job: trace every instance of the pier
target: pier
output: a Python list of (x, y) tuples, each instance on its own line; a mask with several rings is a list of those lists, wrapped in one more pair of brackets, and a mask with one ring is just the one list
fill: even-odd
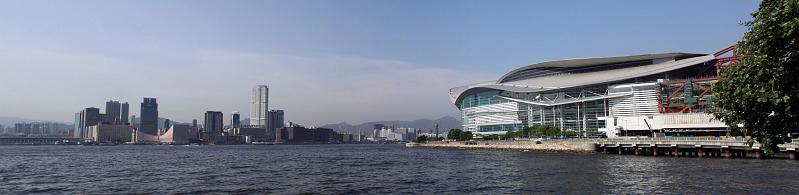
[[(476, 149), (519, 150), (524, 151), (589, 153), (596, 152), (606, 154), (676, 157), (734, 158), (749, 158), (760, 159), (765, 157), (760, 144), (755, 142), (751, 146), (742, 138), (696, 137), (665, 137), (661, 138), (643, 137), (628, 137), (624, 138), (590, 139), (575, 139), (532, 141), (533, 140), (515, 141), (436, 141), (424, 143), (408, 143), (405, 147), (412, 148), (420, 147), (443, 148)], [(793, 140), (792, 143), (780, 144), (780, 150), (772, 157), (796, 160), (799, 156), (796, 151), (799, 146), (799, 140)]]
[[(603, 153), (624, 155), (622, 154), (661, 156), (688, 157), (708, 157), (731, 158), (752, 158), (759, 159), (764, 157), (760, 143), (754, 143), (750, 146), (744, 138), (686, 137), (673, 137), (657, 138), (645, 137), (643, 138), (612, 138), (600, 140), (597, 144), (597, 151)], [(780, 145), (780, 152), (774, 155), (777, 157), (781, 157), (793, 160), (797, 159), (796, 149), (799, 148), (798, 140), (792, 140), (794, 142)]]

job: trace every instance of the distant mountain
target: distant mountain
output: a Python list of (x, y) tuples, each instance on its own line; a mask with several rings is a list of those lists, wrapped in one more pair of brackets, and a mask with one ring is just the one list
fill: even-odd
[[(0, 125), (6, 126), (7, 127), (11, 126), (13, 127), (15, 123), (19, 123), (36, 122), (49, 122), (51, 121), (41, 120), (30, 119), (15, 117), (4, 117), (0, 116)], [(68, 125), (72, 125), (70, 124), (69, 124), (61, 122), (57, 122), (58, 123), (66, 124)]]
[(426, 119), (419, 119), (411, 121), (382, 121), (368, 122), (357, 125), (351, 125), (347, 123), (330, 124), (321, 126), (322, 128), (326, 128), (333, 129), (339, 132), (357, 133), (360, 130), (369, 131), (373, 130), (374, 124), (382, 124), (389, 127), (392, 126), (399, 128), (402, 127), (412, 128), (416, 128), (422, 130), (426, 132), (429, 130), (435, 130), (436, 123), (440, 124), (439, 125), (439, 132), (442, 133), (446, 132), (450, 129), (461, 128), (462, 124), (459, 120), (450, 116), (446, 116), (439, 119), (434, 120)]

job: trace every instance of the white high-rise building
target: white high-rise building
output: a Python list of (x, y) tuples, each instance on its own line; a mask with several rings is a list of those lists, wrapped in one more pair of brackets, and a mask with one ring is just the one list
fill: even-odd
[(265, 128), (268, 124), (268, 86), (264, 85), (256, 85), (252, 91), (251, 102), (250, 125), (261, 127)]

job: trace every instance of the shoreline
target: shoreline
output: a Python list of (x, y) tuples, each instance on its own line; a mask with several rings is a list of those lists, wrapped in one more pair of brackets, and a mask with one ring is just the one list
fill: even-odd
[(515, 141), (511, 142), (503, 141), (451, 141), (440, 141), (421, 143), (407, 143), (405, 148), (442, 148), (465, 149), (476, 149), (499, 150), (521, 151), (530, 152), (555, 153), (570, 153), (587, 154), (596, 153), (596, 142), (592, 141), (570, 141), (564, 140), (562, 141), (542, 141), (537, 143), (532, 141)]

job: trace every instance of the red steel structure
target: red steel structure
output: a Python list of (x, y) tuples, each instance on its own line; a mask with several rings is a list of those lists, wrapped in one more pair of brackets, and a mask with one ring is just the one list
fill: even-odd
[(712, 107), (711, 103), (713, 98), (711, 86), (719, 80), (719, 71), (722, 67), (732, 65), (738, 63), (738, 58), (736, 46), (732, 45), (713, 54), (717, 58), (714, 62), (707, 64), (704, 69), (698, 72), (694, 78), (690, 79), (664, 81), (659, 83), (658, 92), (658, 109), (660, 113), (681, 113), (704, 112), (709, 111)]

